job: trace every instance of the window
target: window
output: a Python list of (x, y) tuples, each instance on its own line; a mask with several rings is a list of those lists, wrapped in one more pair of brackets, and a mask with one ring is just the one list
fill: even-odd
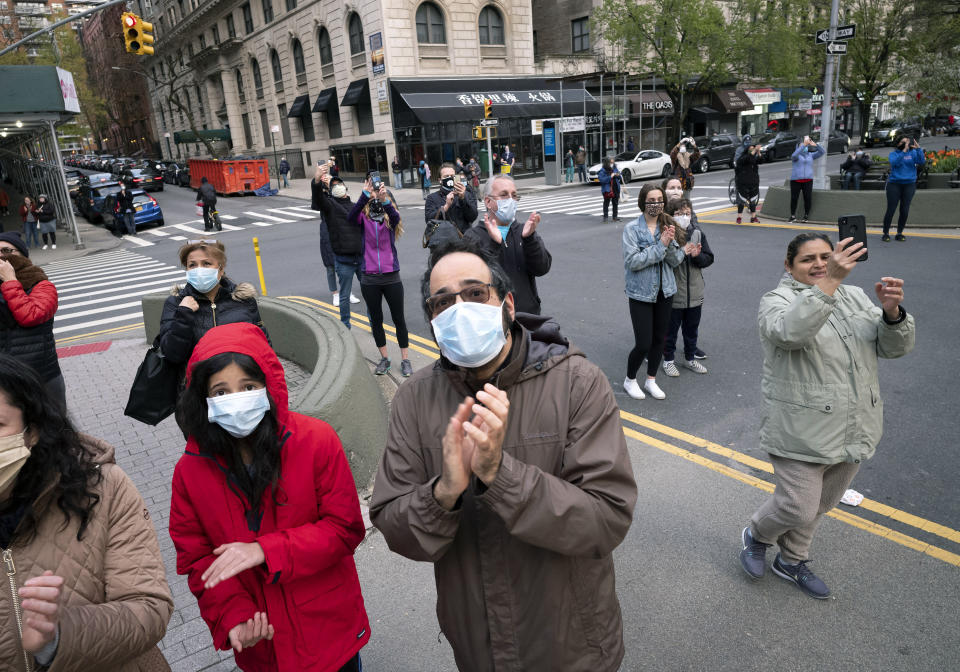
[(297, 4), (296, 0), (285, 0), (285, 6), (287, 11), (291, 11), (296, 8)]
[(276, 50), (272, 50), (270, 56), (271, 66), (275, 87), (275, 91), (279, 92), (283, 91), (282, 71), (278, 54)]
[(263, 84), (260, 69), (257, 61), (254, 58), (251, 62), (251, 66), (256, 92), (256, 97), (259, 99), (263, 97)]
[(242, 113), (242, 122), (244, 135), (245, 145), (247, 148), (251, 148), (253, 144), (252, 141), (252, 137), (249, 116), (247, 113)]
[(266, 109), (261, 109), (259, 112), (264, 141), (264, 145), (268, 147), (272, 146), (270, 128)]
[(363, 30), (361, 21), (357, 13), (352, 13), (349, 22), (349, 40), (351, 55), (361, 54), (365, 52)]
[(219, 26), (215, 24), (212, 27), (212, 39), (214, 45), (219, 45), (220, 41)]
[(252, 33), (254, 30), (254, 26), (251, 8), (248, 2), (241, 7), (243, 16), (245, 33), (248, 34)]
[(236, 32), (234, 18), (232, 14), (226, 16), (226, 23), (228, 35), (229, 38), (233, 38), (236, 37)]
[(416, 13), (416, 21), (417, 39), (419, 43), (436, 44), (446, 44), (445, 35), (444, 19), (441, 11), (433, 2), (425, 2), (418, 9)]
[(241, 103), (245, 103), (245, 94), (244, 83), (242, 73), (239, 68), (235, 71), (236, 85), (239, 99)]
[(488, 6), (481, 11), (479, 17), (479, 40), (481, 45), (505, 45), (504, 39), (503, 20), (499, 11), (493, 7)]
[(589, 51), (590, 47), (589, 30), (589, 17), (584, 17), (572, 21), (572, 51), (575, 53)]
[(282, 139), (284, 145), (288, 145), (292, 142), (291, 137), (287, 106), (285, 103), (278, 106), (278, 112), (280, 120)]
[[(295, 72), (297, 76), (298, 84), (302, 83), (306, 84), (306, 70), (302, 46), (299, 40), (294, 40), (292, 47), (293, 60)], [(301, 82), (301, 76), (304, 81)]]
[(273, 21), (273, 9), (272, 0), (262, 0), (262, 6), (264, 18), (264, 22), (268, 24)]
[(194, 48), (192, 43), (188, 43), (187, 48), (188, 60), (191, 60), (194, 56)]
[(198, 37), (199, 47), (201, 51), (206, 48), (206, 39), (204, 34), (200, 33)]
[(331, 44), (329, 34), (325, 28), (321, 28), (318, 39), (320, 58), (321, 65), (327, 65), (333, 63)]
[[(313, 142), (315, 139), (315, 133), (312, 116), (309, 112), (300, 118), (301, 124), (301, 128), (304, 142)], [(308, 160), (308, 166), (309, 164), (309, 158)]]

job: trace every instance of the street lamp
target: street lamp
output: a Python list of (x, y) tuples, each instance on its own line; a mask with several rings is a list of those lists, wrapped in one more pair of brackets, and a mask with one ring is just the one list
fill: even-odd
[(277, 177), (278, 185), (278, 193), (280, 189), (280, 180), (279, 165), (278, 161), (277, 152), (276, 133), (280, 130), (278, 125), (273, 125), (270, 129), (273, 147), (274, 148), (275, 168)]

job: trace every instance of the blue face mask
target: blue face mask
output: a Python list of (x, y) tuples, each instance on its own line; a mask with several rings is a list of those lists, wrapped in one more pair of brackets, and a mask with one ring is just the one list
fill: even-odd
[(502, 306), (469, 302), (455, 304), (435, 317), (431, 322), (436, 340), (444, 357), (456, 366), (467, 368), (477, 368), (493, 360), (502, 349), (506, 341), (503, 324)]
[(186, 281), (200, 293), (205, 293), (211, 290), (219, 281), (219, 269), (208, 267), (196, 267), (186, 271)]
[(512, 223), (515, 217), (517, 208), (517, 202), (514, 198), (497, 199), (497, 211), (494, 213), (498, 220), (507, 224)]
[(234, 438), (242, 438), (250, 435), (259, 424), (270, 407), (269, 399), (265, 388), (247, 391), (207, 398), (208, 410), (208, 421), (217, 423)]
[(510, 229), (510, 225), (509, 224), (505, 225), (496, 225), (499, 230), (503, 241), (506, 241), (507, 236)]

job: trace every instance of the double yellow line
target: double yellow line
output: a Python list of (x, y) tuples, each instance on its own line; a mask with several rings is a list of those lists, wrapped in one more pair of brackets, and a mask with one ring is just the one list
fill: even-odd
[[(771, 463), (665, 425), (650, 420), (621, 409), (620, 414), (625, 435), (642, 443), (767, 492), (774, 492), (774, 484), (676, 444), (680, 442), (765, 473), (773, 474), (773, 467)], [(826, 514), (842, 522), (956, 566), (960, 568), (960, 555), (837, 508)], [(864, 497), (860, 508), (954, 543), (960, 545), (960, 532), (950, 528)], [(410, 348), (434, 359), (440, 355), (437, 346), (429, 340), (410, 333)], [(339, 309), (331, 304), (307, 297), (288, 296), (283, 298), (302, 305), (315, 307), (339, 318)], [(369, 319), (353, 312), (351, 325), (370, 332)], [(383, 324), (389, 340), (396, 343), (396, 330), (391, 325)], [(651, 432), (673, 439), (675, 443), (661, 439), (644, 432)]]

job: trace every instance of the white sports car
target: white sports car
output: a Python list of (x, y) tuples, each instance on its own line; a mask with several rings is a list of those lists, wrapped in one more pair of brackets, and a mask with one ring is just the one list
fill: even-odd
[[(632, 180), (657, 177), (667, 177), (672, 171), (670, 156), (662, 152), (654, 150), (638, 150), (640, 151), (622, 153), (614, 157), (615, 163), (623, 178), (624, 183), (628, 183)], [(588, 176), (590, 181), (598, 182), (597, 174), (603, 164), (595, 164), (589, 168)]]

